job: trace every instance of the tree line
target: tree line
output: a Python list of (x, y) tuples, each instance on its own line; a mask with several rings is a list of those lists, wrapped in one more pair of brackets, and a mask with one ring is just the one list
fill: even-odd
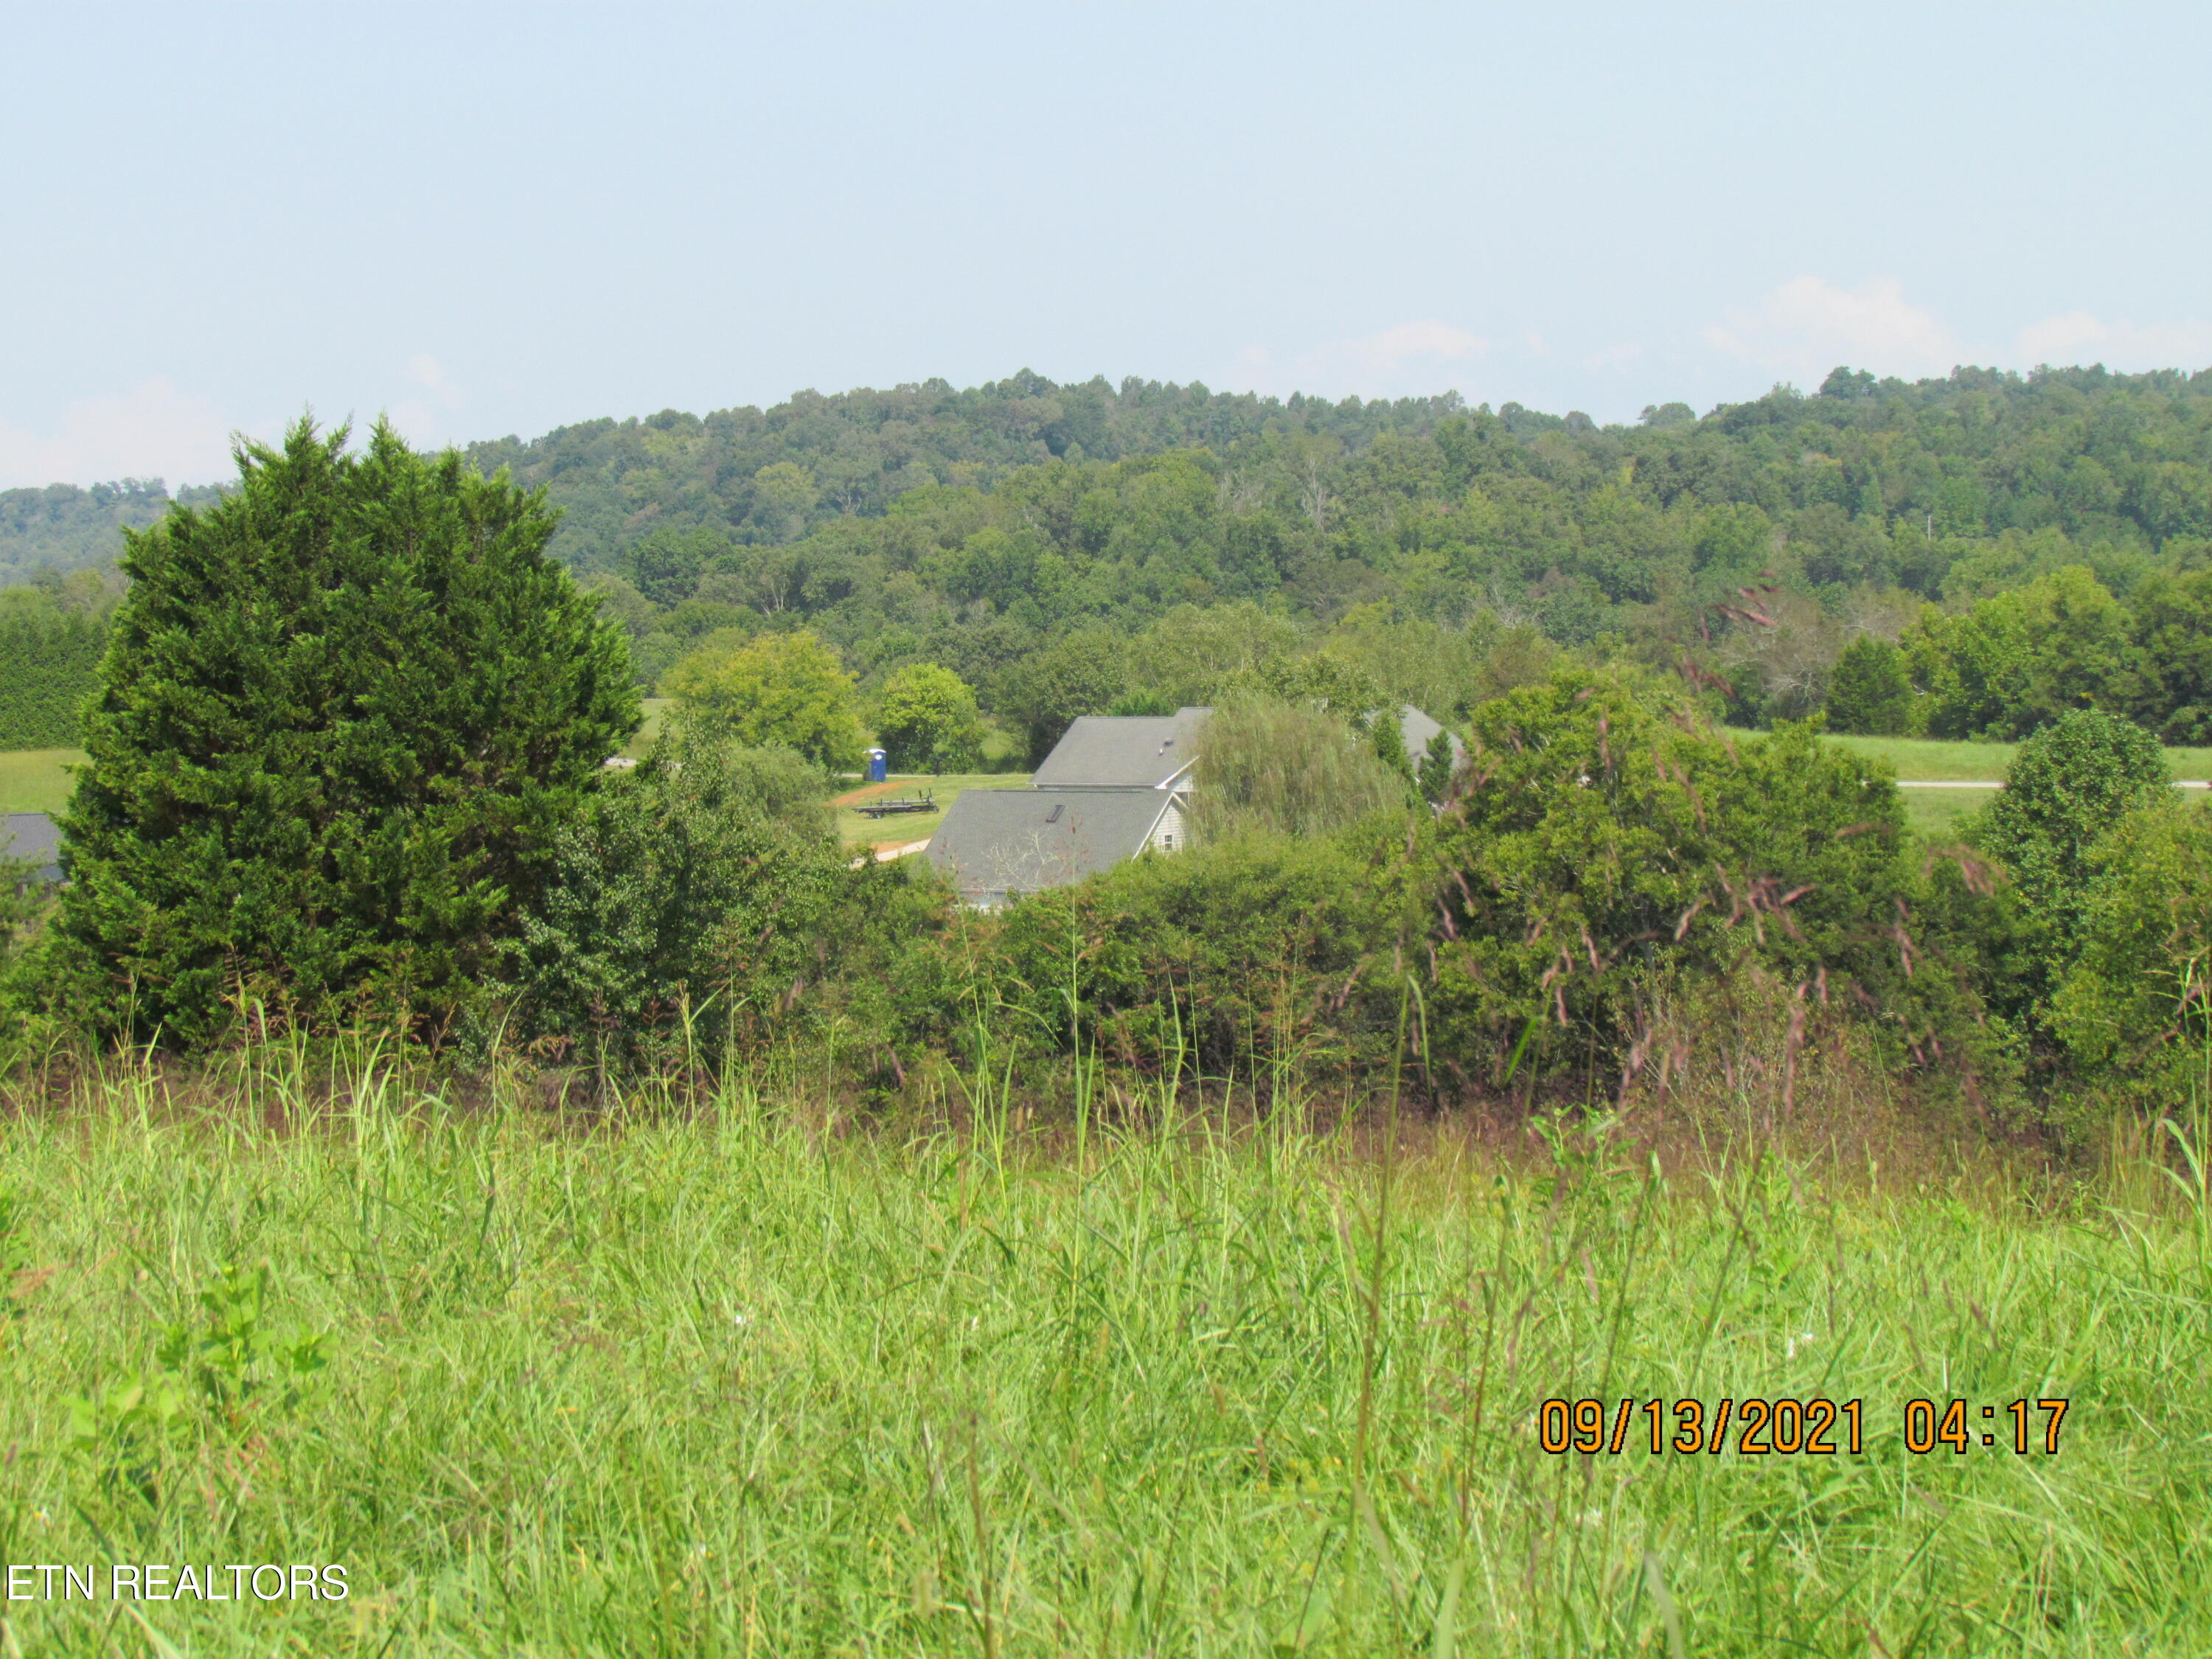
[[(880, 1100), (948, 1066), (1048, 1081), (1077, 1062), (1224, 1077), (1285, 1063), (1371, 1078), (1405, 1062), (1437, 1103), (1665, 1097), (1689, 1067), (1737, 1064), (1759, 1031), (1785, 1085), (1821, 1053), (1881, 1069), (1988, 1122), (2086, 1145), (2115, 1109), (2161, 1109), (2212, 1053), (2212, 817), (2177, 798), (2154, 737), (2112, 713), (2066, 708), (2021, 747), (2006, 790), (1953, 847), (1911, 837), (1887, 767), (1820, 744), (1809, 721), (1745, 739), (1711, 723), (1713, 688), (1619, 657), (1602, 660), (1503, 629), (1439, 672), (1498, 676), (1457, 722), (1467, 751), (1407, 756), (1360, 659), (1283, 647), (1291, 623), (1256, 604), (1174, 611), (1121, 646), (1136, 674), (1212, 673), (1221, 699), (1200, 755), (1200, 845), (1026, 898), (990, 917), (963, 912), (925, 862), (854, 860), (830, 823), (826, 772), (778, 726), (820, 702), (783, 691), (826, 672), (849, 696), (851, 674), (805, 629), (747, 635), (686, 671), (668, 730), (635, 769), (605, 768), (641, 714), (623, 634), (549, 553), (556, 524), (544, 498), (376, 431), (360, 452), (302, 422), (281, 447), (250, 450), (236, 490), (131, 536), (66, 830), (67, 884), (45, 926), (16, 940), (23, 889), (10, 894), (5, 1031), (42, 1054), (70, 1040), (207, 1049), (264, 1035), (376, 1028), (463, 1064), (502, 1051), (550, 1067), (682, 1072), (817, 1048), (843, 1086)], [(1427, 662), (1460, 634), (1376, 611), (1369, 661)], [(915, 674), (906, 707), (927, 711), (942, 680)]]
[[(701, 647), (804, 630), (828, 646), (869, 700), (903, 672), (941, 668), (973, 690), (980, 714), (1034, 739), (1061, 715), (1045, 706), (1082, 681), (1082, 713), (1172, 690), (1114, 678), (1096, 666), (1180, 611), (1249, 605), (1292, 624), (1310, 647), (1378, 616), (1453, 633), (1474, 628), (1705, 676), (1740, 724), (1799, 718), (1823, 708), (1844, 653), (1863, 640), (1908, 649), (1906, 723), (1959, 736), (2026, 730), (2070, 701), (2055, 704), (2003, 667), (2041, 625), (1998, 617), (2020, 594), (2093, 583), (2129, 617), (2128, 660), (2085, 699), (2172, 732), (2194, 730), (2197, 673), (2183, 662), (2212, 532), (2212, 375), (2075, 369), (2019, 375), (1973, 368), (1911, 384), (1838, 368), (1810, 396), (1788, 387), (1700, 416), (1675, 403), (1622, 427), (1444, 397), (1386, 401), (1265, 398), (1140, 380), (1058, 385), (1032, 374), (964, 391), (941, 383), (794, 398), (775, 408), (599, 422), (470, 447), (467, 465), (542, 489), (562, 514), (550, 546), (629, 634), (635, 680), (647, 693)], [(1862, 647), (1850, 673), (1894, 678)], [(1, 513), (0, 553), (24, 546)]]

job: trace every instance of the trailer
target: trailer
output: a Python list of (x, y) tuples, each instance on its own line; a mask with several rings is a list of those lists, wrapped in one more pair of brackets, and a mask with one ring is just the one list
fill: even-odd
[(926, 791), (919, 797), (908, 797), (867, 801), (857, 804), (853, 810), (872, 820), (894, 816), (927, 813), (939, 811), (933, 801), (933, 789)]

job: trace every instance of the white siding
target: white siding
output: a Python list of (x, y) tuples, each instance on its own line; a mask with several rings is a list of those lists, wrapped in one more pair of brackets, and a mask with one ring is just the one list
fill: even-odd
[(1179, 799), (1170, 802), (1154, 827), (1146, 843), (1146, 847), (1166, 852), (1183, 850), (1188, 844), (1182, 800)]

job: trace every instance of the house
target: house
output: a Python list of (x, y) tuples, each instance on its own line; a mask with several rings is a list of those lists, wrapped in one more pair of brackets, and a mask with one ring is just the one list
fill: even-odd
[[(965, 902), (994, 908), (1022, 894), (1073, 883), (1152, 848), (1168, 854), (1188, 846), (1188, 811), (1206, 707), (1187, 707), (1166, 716), (1097, 716), (1076, 719), (1035, 775), (1028, 790), (967, 790), (954, 801), (925, 851), (931, 862), (952, 879)], [(1401, 709), (1401, 731), (1417, 765), (1431, 737), (1444, 728), (1417, 708)], [(1455, 763), (1465, 756), (1456, 736), (1451, 739)]]
[(1208, 708), (1187, 707), (1170, 716), (1102, 716), (1077, 718), (1034, 775), (1031, 787), (1040, 790), (1148, 789), (1187, 793), (1197, 757), (1197, 741)]
[(966, 902), (993, 908), (1021, 894), (1073, 883), (1152, 848), (1169, 853), (1188, 845), (1188, 790), (1206, 708), (1186, 708), (1170, 716), (1097, 716), (1076, 719), (1024, 790), (969, 790), (956, 799), (927, 848), (927, 857), (953, 880)]
[(965, 902), (994, 908), (1024, 893), (1073, 883), (1151, 848), (1170, 853), (1188, 843), (1183, 794), (1152, 787), (1079, 785), (1064, 788), (970, 789), (956, 799), (927, 848), (927, 857), (953, 880)]
[[(1400, 724), (1407, 753), (1417, 769), (1420, 765), (1429, 744), (1437, 733), (1447, 730), (1419, 708), (1409, 704), (1401, 706)], [(1456, 733), (1447, 733), (1455, 770), (1465, 763), (1466, 752), (1464, 742)]]
[(63, 878), (58, 859), (61, 839), (58, 825), (46, 813), (28, 812), (0, 815), (0, 860), (23, 860), (33, 865), (31, 880), (44, 884), (58, 884)]

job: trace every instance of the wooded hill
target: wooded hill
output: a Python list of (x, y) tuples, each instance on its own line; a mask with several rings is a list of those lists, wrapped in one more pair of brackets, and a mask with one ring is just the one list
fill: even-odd
[[(2076, 566), (2119, 607), (2150, 581), (2185, 578), (2212, 554), (2212, 371), (2120, 375), (2094, 368), (2017, 374), (1972, 368), (1911, 384), (1838, 368), (1810, 396), (1787, 387), (1699, 417), (1680, 403), (1653, 408), (1628, 427), (1440, 398), (1375, 402), (1266, 398), (1134, 380), (1061, 386), (1031, 374), (963, 391), (942, 382), (827, 396), (805, 392), (775, 407), (597, 422), (470, 447), (471, 462), (544, 488), (565, 515), (554, 552), (599, 589), (629, 632), (647, 685), (708, 633), (812, 627), (869, 683), (909, 660), (944, 661), (992, 696), (994, 676), (1073, 633), (1135, 634), (1180, 606), (1248, 601), (1317, 635), (1348, 617), (1534, 628), (1555, 642), (1676, 665), (1686, 652), (1728, 685), (1736, 719), (1797, 715), (1821, 706), (1832, 665), (1853, 637), (1901, 635), (1926, 602), (1958, 612)], [(159, 509), (144, 486), (134, 492), (13, 491), (0, 498), (0, 565), (88, 557), (125, 517)], [(2118, 650), (2139, 650), (2124, 617), (2106, 619)], [(2155, 629), (2187, 631), (2164, 597)]]

